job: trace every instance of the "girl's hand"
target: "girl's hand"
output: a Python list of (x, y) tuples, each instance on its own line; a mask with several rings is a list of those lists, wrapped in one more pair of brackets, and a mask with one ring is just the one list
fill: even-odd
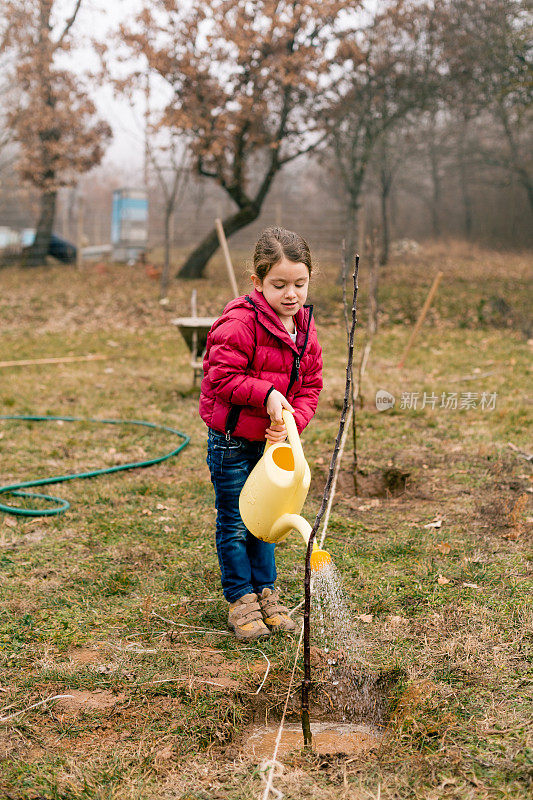
[(283, 421), (282, 412), (284, 408), (294, 413), (294, 410), (283, 394), (277, 390), (273, 390), (269, 395), (267, 402), (266, 409), (271, 419), (271, 425), (266, 431), (265, 435), (268, 441), (275, 443), (283, 442), (287, 437), (287, 432), (286, 427)]
[(285, 425), (282, 422), (281, 424), (271, 423), (271, 425), (266, 431), (265, 436), (268, 441), (272, 443), (279, 443), (284, 441), (287, 437), (287, 433)]
[(282, 425), (285, 428), (283, 421), (282, 414), (283, 407), (293, 413), (295, 412), (293, 408), (282, 393), (274, 389), (269, 395), (267, 399), (266, 410), (274, 426)]

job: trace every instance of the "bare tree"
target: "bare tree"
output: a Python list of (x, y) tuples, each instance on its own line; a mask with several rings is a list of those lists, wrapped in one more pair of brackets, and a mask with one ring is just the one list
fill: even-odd
[(471, 198), (466, 194), (468, 162), (465, 145), (467, 128), (472, 118), (478, 117), (484, 109), (490, 110), (502, 134), (507, 153), (500, 154), (500, 164), (512, 171), (526, 191), (531, 209), (533, 210), (533, 183), (529, 163), (529, 143), (525, 134), (530, 123), (532, 94), (531, 27), (530, 4), (522, 0), (447, 0), (442, 9), (442, 37), (443, 60), (447, 67), (450, 106), (460, 107), (459, 163), (467, 229), (471, 226)]
[[(410, 128), (400, 123), (383, 133), (375, 147), (371, 167), (371, 175), (375, 176), (380, 198), (381, 232), (381, 245), (379, 257), (379, 264), (383, 266), (388, 263), (389, 257), (391, 226), (389, 208), (390, 196), (394, 180), (400, 168), (405, 166), (416, 150)], [(374, 257), (377, 251), (376, 237), (374, 233), (371, 251)]]
[(190, 176), (190, 152), (187, 142), (183, 141), (184, 137), (173, 134), (170, 143), (157, 149), (153, 140), (147, 139), (147, 150), (149, 162), (164, 198), (164, 261), (160, 284), (160, 295), (162, 299), (167, 296), (170, 277), (170, 255), (171, 233), (170, 229), (171, 221), (177, 205), (178, 198), (182, 197)]
[[(222, 222), (227, 238), (257, 218), (275, 176), (285, 164), (316, 147), (324, 137), (321, 115), (326, 85), (331, 82), (331, 72), (337, 61), (337, 44), (348, 35), (345, 15), (359, 7), (360, 1), (316, 0), (194, 0), (185, 6), (177, 0), (151, 0), (133, 25), (123, 28), (120, 34), (131, 54), (146, 57), (151, 68), (165, 78), (173, 93), (166, 110), (166, 122), (173, 130), (190, 134), (197, 173), (214, 181), (228, 194), (237, 209)], [(208, 261), (219, 246), (214, 228), (189, 255), (179, 273), (181, 278), (201, 277)]]
[(67, 53), (72, 48), (72, 30), (83, 0), (74, 0), (71, 15), (60, 23), (53, 24), (59, 13), (57, 0), (5, 0), (4, 7), (10, 23), (4, 34), (2, 45), (3, 51), (11, 56), (9, 78), (12, 89), (11, 110), (6, 114), (7, 123), (18, 146), (18, 169), (22, 179), (38, 189), (41, 196), (40, 213), (34, 242), (27, 262), (32, 265), (42, 264), (47, 253), (54, 219), (58, 187), (75, 182), (77, 176), (100, 162), (111, 131), (107, 123), (97, 119), (95, 106), (88, 96), (79, 77), (58, 66), (58, 55)]
[(365, 30), (357, 33), (343, 44), (342, 51), (351, 68), (336, 88), (337, 100), (333, 107), (331, 145), (334, 159), (346, 199), (347, 261), (352, 264), (356, 247), (357, 227), (361, 193), (365, 176), (375, 148), (383, 135), (411, 112), (423, 106), (430, 91), (432, 78), (427, 64), (420, 54), (430, 14), (420, 4), (415, 9), (407, 6), (400, 0), (379, 5), (379, 11)]

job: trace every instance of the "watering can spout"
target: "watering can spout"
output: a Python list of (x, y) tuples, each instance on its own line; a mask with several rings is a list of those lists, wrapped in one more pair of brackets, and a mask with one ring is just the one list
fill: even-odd
[(326, 551), (320, 548), (315, 541), (313, 545), (310, 561), (311, 570), (315, 572), (319, 572), (322, 568), (331, 564), (332, 560), (330, 554)]
[(299, 532), (302, 536), (306, 545), (308, 544), (312, 528), (308, 522), (303, 517), (298, 514), (285, 513), (275, 522), (271, 530), (271, 535), (274, 541), (280, 541), (288, 535), (293, 529)]

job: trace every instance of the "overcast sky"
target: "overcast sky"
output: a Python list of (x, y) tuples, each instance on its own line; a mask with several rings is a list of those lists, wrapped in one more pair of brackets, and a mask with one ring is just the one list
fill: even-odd
[[(128, 102), (114, 98), (110, 87), (105, 85), (98, 88), (93, 86), (90, 93), (97, 105), (100, 114), (112, 126), (114, 137), (106, 152), (103, 163), (112, 163), (124, 169), (132, 168), (137, 171), (142, 170), (143, 154), (143, 145), (142, 130), (145, 98), (141, 98), (133, 110)], [(76, 47), (74, 54), (64, 57), (70, 69), (82, 72), (97, 68), (98, 62), (89, 44), (89, 37), (95, 37), (100, 41), (107, 41), (110, 31), (117, 28), (120, 23), (132, 18), (142, 4), (142, 0), (86, 0), (82, 4), (73, 30), (75, 39), (78, 44), (81, 35), (82, 43)], [(75, 0), (60, 0), (60, 4), (57, 8), (62, 22), (69, 17), (75, 4)]]
[[(106, 152), (103, 163), (116, 165), (127, 170), (131, 169), (139, 174), (142, 169), (144, 155), (143, 132), (143, 117), (145, 106), (144, 96), (140, 95), (133, 109), (128, 102), (114, 98), (110, 86), (102, 86), (91, 91), (100, 113), (112, 126), (114, 137)], [(79, 42), (81, 36), (82, 44), (76, 48), (73, 54), (65, 57), (67, 66), (75, 71), (83, 71), (97, 68), (98, 64), (96, 57), (89, 44), (89, 38), (96, 37), (102, 42), (108, 40), (110, 31), (117, 29), (120, 23), (129, 21), (143, 5), (143, 0), (83, 0), (73, 31), (75, 40)], [(75, 5), (75, 0), (57, 0), (53, 7), (57, 10), (58, 27), (63, 27), (65, 20), (69, 18)], [(163, 100), (164, 94), (157, 86), (157, 81), (152, 81), (152, 100), (155, 105)], [(377, 0), (366, 0), (365, 5), (368, 9), (376, 6)], [(187, 5), (187, 0), (181, 0), (182, 7)]]

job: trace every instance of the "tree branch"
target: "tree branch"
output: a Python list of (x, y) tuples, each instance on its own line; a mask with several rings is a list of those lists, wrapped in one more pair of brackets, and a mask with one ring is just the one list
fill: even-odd
[(58, 49), (61, 45), (65, 37), (72, 26), (75, 20), (81, 5), (82, 0), (76, 0), (76, 4), (72, 15), (67, 21), (64, 29), (61, 35), (55, 45), (53, 49)]

